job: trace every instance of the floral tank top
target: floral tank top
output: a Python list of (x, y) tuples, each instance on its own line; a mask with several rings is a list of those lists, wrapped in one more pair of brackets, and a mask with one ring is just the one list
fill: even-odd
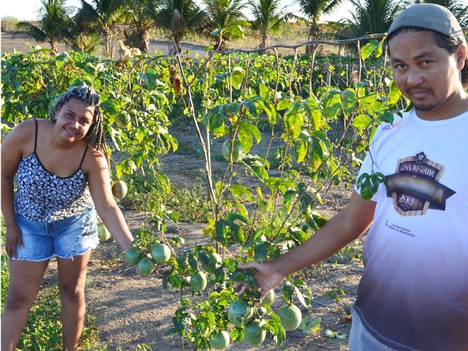
[(87, 210), (94, 210), (94, 205), (88, 187), (86, 175), (82, 172), (81, 167), (88, 148), (86, 147), (77, 171), (69, 177), (58, 177), (47, 170), (42, 164), (36, 152), (38, 128), (37, 120), (35, 120), (36, 126), (34, 148), (34, 152), (30, 155), (20, 160), (17, 171), (17, 189), (15, 195), (15, 211), (30, 220), (41, 222), (51, 222), (61, 220)]

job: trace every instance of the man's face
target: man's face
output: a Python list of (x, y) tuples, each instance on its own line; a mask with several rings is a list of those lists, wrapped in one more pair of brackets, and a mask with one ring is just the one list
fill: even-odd
[(421, 118), (434, 119), (439, 119), (450, 113), (451, 101), (460, 89), (460, 72), (459, 68), (460, 56), (459, 49), (455, 54), (450, 54), (447, 50), (438, 46), (432, 32), (428, 31), (401, 32), (389, 40), (389, 46), (391, 57), (391, 65), (395, 83), (401, 91), (413, 104)]

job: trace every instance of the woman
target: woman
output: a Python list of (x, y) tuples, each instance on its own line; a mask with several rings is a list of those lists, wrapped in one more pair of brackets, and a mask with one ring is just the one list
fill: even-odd
[[(127, 251), (132, 245), (133, 238), (123, 216), (112, 195), (108, 160), (103, 132), (103, 119), (100, 109), (100, 97), (93, 88), (86, 86), (72, 88), (60, 96), (50, 114), (50, 119), (26, 120), (15, 127), (4, 139), (1, 152), (2, 162), (1, 203), (6, 229), (6, 251), (10, 259), (10, 278), (7, 299), (1, 324), (1, 350), (15, 350), (22, 330), (27, 322), (29, 310), (35, 299), (50, 259), (55, 256), (58, 264), (58, 283), (62, 305), (63, 349), (71, 351), (77, 349), (84, 322), (85, 308), (84, 292), (87, 266), (91, 252), (98, 244), (96, 211), (123, 250)], [(14, 179), (17, 175), (17, 188), (14, 192)]]

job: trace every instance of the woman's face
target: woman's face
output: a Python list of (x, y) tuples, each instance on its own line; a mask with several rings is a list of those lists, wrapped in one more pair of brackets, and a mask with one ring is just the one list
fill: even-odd
[(63, 140), (69, 142), (74, 142), (83, 139), (89, 131), (94, 121), (94, 117), (95, 107), (83, 102), (75, 98), (73, 98), (56, 110), (56, 120), (57, 118), (56, 127), (60, 127), (60, 135)]

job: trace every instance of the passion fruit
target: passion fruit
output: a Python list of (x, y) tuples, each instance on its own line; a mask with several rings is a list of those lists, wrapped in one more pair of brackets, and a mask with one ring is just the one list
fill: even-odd
[(154, 270), (154, 262), (149, 257), (145, 256), (140, 259), (138, 263), (138, 270), (142, 276), (146, 277), (147, 276), (151, 274)]
[(248, 323), (245, 327), (244, 332), (244, 340), (251, 346), (259, 346), (264, 342), (266, 335), (266, 331), (262, 326), (262, 324), (258, 321), (253, 321)]
[(99, 240), (100, 242), (104, 242), (108, 241), (111, 237), (111, 234), (103, 223), (99, 223), (101, 224), (98, 224), (98, 228), (97, 228)]
[(302, 314), (300, 310), (297, 306), (293, 305), (287, 305), (289, 306), (284, 306), (280, 311), (278, 315), (279, 315), (283, 328), (287, 331), (295, 330), (300, 324), (302, 320)]
[(152, 248), (151, 252), (151, 256), (154, 262), (157, 263), (163, 263), (167, 262), (170, 258), (171, 256), (171, 252), (170, 248), (166, 245), (164, 244), (157, 244)]
[(127, 195), (128, 189), (127, 184), (122, 180), (117, 180), (113, 182), (111, 186), (112, 192), (113, 195), (116, 199), (121, 200)]
[(252, 307), (246, 302), (242, 300), (234, 300), (229, 306), (227, 310), (228, 318), (231, 323), (237, 326), (242, 326), (246, 324), (253, 316), (254, 311)]
[(212, 339), (211, 338), (210, 345), (213, 349), (220, 350), (226, 349), (229, 346), (230, 342), (230, 336), (228, 332), (226, 331), (221, 331), (215, 335)]
[(275, 297), (275, 293), (273, 289), (271, 289), (271, 291), (270, 289), (262, 300), (261, 300), (260, 304), (263, 306), (269, 305), (273, 304)]
[(231, 146), (232, 145), (232, 162), (237, 162), (244, 156), (244, 152), (241, 143), (237, 140), (235, 140), (233, 144), (230, 142), (232, 141), (228, 139), (223, 143), (222, 150), (222, 154), (225, 160), (229, 162), (230, 162)]
[(115, 124), (120, 128), (126, 128), (128, 124), (129, 124), (131, 120), (130, 116), (128, 112), (123, 112), (119, 114), (118, 114), (116, 118), (115, 119)]
[(131, 265), (133, 266), (137, 265), (140, 260), (142, 257), (143, 256), (141, 250), (135, 247), (133, 247), (129, 249), (125, 254), (126, 261)]
[(191, 277), (190, 284), (193, 291), (200, 292), (204, 290), (206, 288), (207, 284), (207, 279), (206, 275), (202, 272), (198, 271), (191, 275)]

